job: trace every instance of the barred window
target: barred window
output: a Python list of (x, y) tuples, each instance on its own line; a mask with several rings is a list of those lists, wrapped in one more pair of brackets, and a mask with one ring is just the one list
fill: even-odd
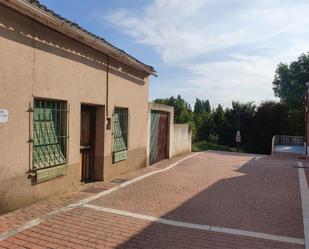
[(114, 110), (114, 117), (113, 138), (113, 162), (117, 162), (119, 161), (126, 160), (127, 158), (128, 142), (128, 109), (126, 108), (122, 108), (116, 107)]
[(68, 112), (67, 107), (67, 103), (63, 101), (56, 101), (36, 99), (34, 101), (33, 130), (33, 169), (40, 169), (63, 164), (67, 163), (67, 142), (68, 144), (67, 120)]

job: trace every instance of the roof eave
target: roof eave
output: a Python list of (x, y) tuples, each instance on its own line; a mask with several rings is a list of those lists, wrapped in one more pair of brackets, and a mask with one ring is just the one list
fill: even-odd
[(153, 75), (157, 77), (157, 72), (153, 69), (145, 65), (134, 60), (114, 47), (98, 38), (95, 37), (69, 24), (53, 15), (52, 15), (36, 6), (24, 0), (0, 0), (0, 2), (14, 9), (23, 14), (28, 16), (41, 23), (59, 32), (99, 51), (119, 61), (140, 71), (142, 71), (149, 75)]

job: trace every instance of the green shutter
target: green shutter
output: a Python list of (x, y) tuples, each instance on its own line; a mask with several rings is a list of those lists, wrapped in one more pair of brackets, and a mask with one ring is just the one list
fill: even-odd
[(113, 161), (116, 162), (124, 160), (128, 159), (127, 158), (128, 132), (128, 110), (124, 108), (115, 108), (114, 115), (114, 120), (113, 141)]
[(57, 101), (35, 100), (33, 126), (33, 169), (39, 169), (62, 164), (66, 163), (66, 131), (65, 127), (66, 121), (66, 115), (64, 107), (64, 103)]
[(150, 164), (157, 162), (158, 151), (158, 147), (159, 129), (159, 125), (160, 113), (158, 112), (152, 111), (151, 114), (151, 118), (150, 137)]

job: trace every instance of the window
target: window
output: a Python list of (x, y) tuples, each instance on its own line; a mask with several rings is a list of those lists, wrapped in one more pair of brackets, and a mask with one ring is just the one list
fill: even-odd
[(35, 99), (34, 102), (33, 129), (33, 169), (40, 169), (63, 164), (67, 163), (67, 145), (68, 141), (67, 126), (67, 119), (68, 113), (67, 106), (66, 102), (60, 101), (56, 101)]
[(113, 145), (113, 162), (117, 162), (119, 161), (126, 160), (127, 159), (128, 141), (128, 109), (126, 108), (118, 108), (118, 107), (114, 109), (114, 114)]

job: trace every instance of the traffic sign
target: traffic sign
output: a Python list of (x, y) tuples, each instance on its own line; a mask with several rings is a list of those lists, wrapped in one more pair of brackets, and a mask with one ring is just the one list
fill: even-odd
[(236, 142), (239, 143), (241, 142), (241, 138), (240, 131), (237, 131), (235, 138)]

